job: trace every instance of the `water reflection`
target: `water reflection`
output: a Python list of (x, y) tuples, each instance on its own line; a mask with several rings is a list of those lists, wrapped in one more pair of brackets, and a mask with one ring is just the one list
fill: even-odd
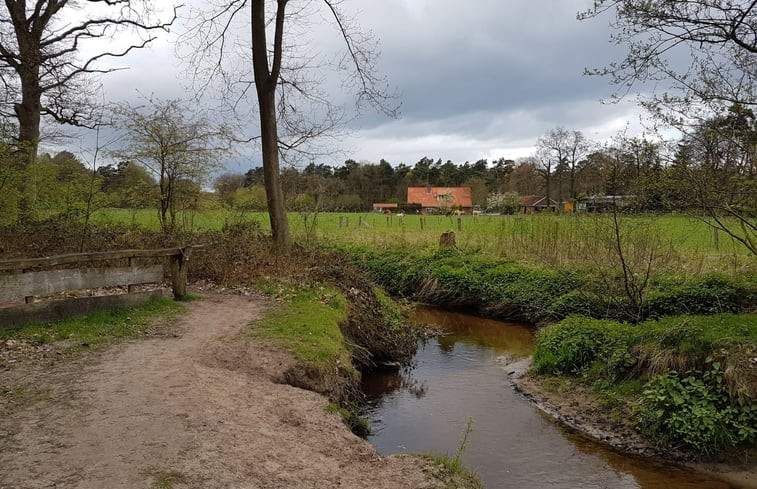
[(509, 384), (503, 365), (512, 359), (529, 355), (533, 348), (533, 335), (528, 327), (477, 318), (461, 314), (444, 312), (426, 307), (419, 307), (414, 318), (417, 323), (441, 325), (449, 334), (420, 343), (413, 368), (392, 372), (382, 372), (364, 378), (364, 389), (369, 402), (369, 413), (375, 432), (369, 439), (381, 453), (416, 452), (454, 453), (461, 432), (469, 416), (474, 417), (474, 429), (463, 461), (480, 474), (487, 487), (548, 488), (609, 488), (632, 489), (684, 488), (729, 489), (734, 487), (721, 481), (673, 466), (619, 454), (557, 425), (515, 392)]

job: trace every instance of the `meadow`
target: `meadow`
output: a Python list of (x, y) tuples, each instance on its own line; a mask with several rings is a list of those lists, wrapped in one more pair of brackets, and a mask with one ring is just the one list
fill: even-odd
[[(309, 245), (346, 245), (388, 250), (403, 250), (408, 252), (431, 251), (437, 247), (440, 233), (455, 230), (457, 247), (467, 252), (515, 260), (521, 262), (556, 266), (568, 264), (596, 264), (612, 253), (615, 242), (612, 216), (596, 214), (539, 214), (500, 216), (462, 216), (459, 221), (454, 217), (435, 215), (408, 215), (402, 218), (374, 213), (334, 213), (290, 212), (289, 219), (291, 230), (297, 241)], [(619, 228), (621, 239), (629, 254), (654, 254), (656, 265), (663, 269), (693, 273), (718, 272), (729, 273), (753, 271), (756, 265), (754, 258), (743, 246), (722, 232), (717, 233), (702, 220), (682, 215), (644, 216), (622, 216)], [(271, 228), (265, 212), (242, 212), (226, 210), (208, 210), (188, 213), (181, 218), (184, 229), (195, 231), (218, 229), (241, 222), (257, 222), (263, 230)], [(93, 216), (93, 222), (102, 224), (113, 223), (128, 224), (151, 230), (159, 230), (157, 215), (153, 209), (103, 209)]]

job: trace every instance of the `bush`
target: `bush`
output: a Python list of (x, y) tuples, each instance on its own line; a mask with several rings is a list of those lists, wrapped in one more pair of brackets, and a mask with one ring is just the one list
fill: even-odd
[(646, 302), (646, 317), (653, 318), (686, 314), (698, 315), (726, 313), (730, 312), (735, 313), (741, 309), (741, 302), (747, 291), (745, 286), (739, 286), (733, 278), (717, 275), (709, 275), (697, 279), (688, 284), (678, 285), (663, 282), (658, 285), (658, 289), (651, 293)]
[(651, 377), (635, 410), (639, 418), (638, 429), (662, 443), (671, 443), (706, 455), (741, 445), (755, 444), (757, 433), (757, 407), (754, 402), (757, 387), (752, 360), (757, 350), (757, 314), (722, 314), (710, 316), (676, 316), (634, 325), (582, 317), (571, 317), (538, 333), (533, 364), (539, 373), (576, 376), (593, 385), (600, 395), (610, 394), (627, 381), (642, 382)]
[(535, 368), (542, 373), (579, 375), (587, 374), (591, 369), (594, 377), (614, 380), (627, 372), (635, 363), (631, 350), (635, 336), (632, 326), (622, 325), (612, 321), (596, 320), (580, 317), (571, 317), (554, 326), (541, 331), (537, 335), (534, 357)]
[(719, 364), (708, 359), (711, 369), (704, 371), (690, 371), (681, 376), (676, 371), (669, 371), (653, 378), (647, 385), (637, 411), (639, 418), (638, 427), (646, 434), (662, 441), (680, 444), (687, 448), (703, 454), (712, 454), (741, 445), (754, 444), (757, 438), (757, 408), (751, 400), (745, 399), (734, 403), (730, 398)]

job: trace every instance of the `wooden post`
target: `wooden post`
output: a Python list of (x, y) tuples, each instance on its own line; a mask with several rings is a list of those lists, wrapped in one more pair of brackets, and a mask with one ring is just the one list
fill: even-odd
[(341, 230), (343, 223), (343, 218), (341, 215), (339, 218), (339, 227)]
[(714, 234), (714, 245), (716, 250), (719, 250), (719, 232), (718, 228), (713, 228)]
[[(135, 292), (136, 285), (128, 284), (127, 289), (127, 293), (131, 293)], [(135, 258), (133, 257), (129, 257), (128, 259), (128, 263), (129, 267), (133, 266), (134, 264)]]
[(457, 217), (457, 223), (458, 231), (460, 232), (462, 229), (462, 221), (461, 217)]
[(186, 295), (187, 281), (187, 274), (192, 247), (182, 248), (180, 253), (171, 256), (171, 274), (174, 299), (181, 299)]
[(424, 220), (422, 216), (420, 219), (420, 226), (422, 232), (424, 229)]
[[(33, 303), (34, 299), (34, 296), (25, 296), (24, 298), (24, 302), (25, 304), (29, 304)], [(25, 273), (29, 271), (27, 269), (23, 269), (22, 268), (21, 273)]]

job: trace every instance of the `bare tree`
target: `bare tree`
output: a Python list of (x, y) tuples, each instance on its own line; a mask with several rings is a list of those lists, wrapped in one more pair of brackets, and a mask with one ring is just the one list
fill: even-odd
[[(545, 135), (539, 138), (537, 142), (537, 156), (540, 163), (542, 172), (546, 181), (546, 198), (550, 199), (550, 185), (552, 169), (561, 171), (567, 167), (569, 174), (569, 195), (572, 200), (576, 197), (575, 183), (578, 164), (588, 155), (589, 144), (580, 131), (570, 131), (562, 127), (558, 127), (551, 130)], [(560, 200), (562, 200), (562, 188), (559, 188)]]
[[(133, 50), (143, 48), (156, 38), (150, 33), (157, 30), (167, 30), (174, 18), (166, 22), (156, 20), (151, 1), (117, 0), (5, 0), (0, 10), (0, 78), (3, 90), (0, 100), (0, 115), (6, 118), (12, 117), (18, 120), (18, 142), (25, 143), (27, 162), (33, 161), (40, 136), (40, 123), (45, 116), (59, 123), (77, 126), (90, 126), (95, 115), (93, 104), (85, 95), (92, 92), (90, 85), (92, 75), (114, 72), (117, 68), (102, 68), (98, 62), (111, 58), (123, 57)], [(112, 42), (121, 33), (138, 34), (125, 47), (114, 49)], [(100, 51), (90, 51), (91, 42), (99, 42)], [(89, 54), (78, 57), (85, 48)]]
[(669, 116), (690, 117), (692, 107), (701, 103), (725, 108), (736, 102), (747, 107), (757, 105), (757, 93), (755, 93), (757, 44), (757, 1), (709, 0), (594, 0), (594, 8), (579, 14), (579, 19), (593, 18), (608, 12), (615, 15), (611, 25), (616, 29), (612, 39), (616, 44), (629, 47), (626, 57), (621, 61), (599, 69), (588, 70), (589, 73), (609, 76), (619, 87), (616, 97), (624, 96), (639, 82), (663, 82), (664, 92), (653, 94), (646, 104), (655, 111), (666, 110)]
[(156, 178), (160, 190), (158, 212), (162, 230), (166, 232), (175, 232), (180, 198), (187, 188), (199, 189), (211, 172), (221, 166), (219, 160), (228, 150), (229, 135), (227, 129), (213, 124), (203, 117), (191, 114), (183, 103), (177, 100), (164, 101), (152, 99), (144, 106), (121, 105), (115, 108), (116, 117), (123, 129), (124, 146), (113, 154), (120, 158), (137, 162), (150, 170)]
[[(624, 60), (589, 73), (608, 76), (619, 87), (615, 98), (624, 96), (638, 83), (652, 82), (664, 88), (640, 99), (641, 103), (657, 120), (682, 132), (684, 145), (705, 150), (695, 152), (694, 157), (700, 159), (684, 166), (679, 175), (681, 182), (690, 188), (689, 198), (712, 226), (726, 232), (754, 253), (757, 227), (757, 211), (753, 203), (757, 198), (754, 187), (756, 145), (753, 112), (757, 104), (757, 0), (738, 1), (730, 0), (595, 0), (593, 8), (579, 15), (580, 19), (592, 18), (607, 12), (614, 14), (614, 42), (629, 47)], [(751, 203), (746, 205), (733, 205), (735, 198)]]
[[(376, 75), (377, 49), (372, 36), (355, 29), (355, 20), (346, 16), (341, 8), (341, 0), (234, 0), (211, 2), (210, 8), (192, 13), (193, 24), (185, 36), (185, 44), (191, 46), (190, 64), (197, 79), (203, 79), (201, 90), (214, 80), (222, 82), (231, 109), (239, 112), (254, 84), (261, 135), (253, 137), (261, 144), (265, 187), (274, 244), (279, 251), (288, 250), (291, 241), (280, 177), (280, 156), (309, 152), (308, 145), (313, 139), (327, 135), (345, 122), (346, 113), (321, 87), (327, 84), (325, 78), (326, 68), (347, 72), (348, 76), (342, 79), (342, 85), (355, 93), (358, 110), (368, 104), (393, 116), (395, 109), (387, 105), (392, 97), (387, 93), (384, 79)], [(313, 29), (307, 18), (316, 15), (331, 17), (343, 42), (344, 51), (333, 64), (327, 59), (314, 53), (302, 39)]]

